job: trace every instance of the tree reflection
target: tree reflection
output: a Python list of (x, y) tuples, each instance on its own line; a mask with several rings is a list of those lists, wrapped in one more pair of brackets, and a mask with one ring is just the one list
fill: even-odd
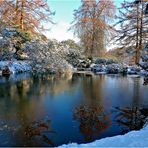
[[(32, 146), (36, 146), (41, 144), (42, 146), (41, 142), (42, 144), (43, 142), (50, 146), (54, 146), (54, 142), (49, 138), (51, 136), (48, 134), (56, 134), (56, 133), (51, 127), (51, 120), (47, 119), (42, 120), (29, 123), (24, 125), (20, 128), (19, 128), (15, 134), (16, 139), (18, 137), (24, 140), (25, 145), (26, 146), (27, 146), (27, 142), (26, 144), (25, 142), (29, 141), (34, 142)], [(30, 145), (29, 143), (28, 145)]]
[(98, 108), (94, 106), (80, 106), (76, 108), (74, 112), (73, 118), (78, 121), (80, 122), (80, 124), (79, 128), (81, 133), (83, 134), (86, 141), (92, 140), (93, 136), (98, 135), (99, 135), (103, 132), (111, 125), (111, 121), (108, 113), (104, 113), (102, 108), (98, 107)]
[(139, 84), (140, 82), (136, 79), (134, 80), (133, 93), (133, 99), (132, 99), (133, 101), (131, 107), (117, 107), (115, 108), (117, 113), (116, 117), (115, 118), (117, 123), (122, 127), (123, 127), (122, 133), (124, 134), (125, 133), (132, 130), (138, 130), (142, 128), (146, 122), (146, 118), (148, 117), (148, 108), (141, 108), (140, 105), (140, 100), (141, 96), (140, 91), (140, 84)]
[(87, 141), (91, 141), (95, 135), (96, 136), (97, 136), (101, 134), (110, 126), (112, 122), (110, 118), (110, 113), (106, 111), (104, 104), (102, 89), (103, 85), (102, 84), (104, 80), (104, 78), (105, 77), (101, 76), (96, 78), (94, 77), (84, 77), (82, 80), (82, 86), (84, 98), (80, 106), (76, 107), (74, 111), (73, 116), (74, 120), (76, 120), (81, 123), (80, 124), (79, 128), (80, 132), (84, 135), (84, 139)]
[(134, 107), (130, 108), (131, 107), (121, 108), (117, 108), (116, 106), (116, 111), (118, 112), (116, 117), (114, 118), (116, 118), (116, 122), (121, 126), (123, 127), (122, 132), (123, 134), (129, 131), (134, 130), (138, 130), (142, 128), (146, 122), (146, 118), (148, 117), (148, 109), (139, 109), (138, 107)]

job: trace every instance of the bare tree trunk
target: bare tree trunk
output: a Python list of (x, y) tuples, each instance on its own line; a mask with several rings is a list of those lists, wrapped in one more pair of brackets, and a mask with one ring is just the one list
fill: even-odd
[(139, 42), (139, 49), (137, 55), (137, 63), (139, 63), (140, 57), (140, 52), (142, 49), (142, 45), (143, 41), (142, 43), (143, 39), (143, 18), (144, 12), (143, 14), (144, 9), (143, 4), (142, 2), (142, 8), (140, 20), (140, 30), (139, 35), (140, 33)]
[(26, 0), (21, 0), (21, 12), (20, 25), (20, 29), (24, 30), (24, 1)]
[(18, 8), (19, 0), (16, 0), (15, 11), (15, 12), (16, 15), (14, 16), (18, 17)]
[(14, 18), (17, 25), (18, 23), (20, 27), (19, 16), (18, 17), (19, 13), (19, 0), (16, 0), (15, 9), (15, 18)]
[(137, 25), (136, 38), (136, 50), (135, 63), (136, 64), (139, 62), (138, 59), (139, 54), (138, 56), (139, 52), (139, 4), (137, 4)]
[(95, 19), (96, 15), (95, 17), (96, 11), (95, 5), (93, 5), (94, 13), (93, 11), (92, 21), (93, 19), (92, 24), (93, 22), (92, 26), (93, 24), (92, 28), (93, 26), (92, 31), (92, 35), (91, 48), (91, 59), (93, 57), (94, 49), (95, 35), (95, 24), (96, 26), (95, 21), (96, 17)]

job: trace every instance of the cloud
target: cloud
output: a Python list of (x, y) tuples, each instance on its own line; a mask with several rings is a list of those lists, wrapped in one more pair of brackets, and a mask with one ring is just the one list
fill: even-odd
[(47, 37), (48, 38), (53, 39), (57, 39), (59, 41), (70, 39), (72, 39), (76, 41), (77, 43), (79, 40), (78, 38), (74, 36), (72, 31), (68, 31), (69, 27), (70, 29), (70, 24), (66, 22), (60, 22), (52, 26), (50, 31), (44, 33)]

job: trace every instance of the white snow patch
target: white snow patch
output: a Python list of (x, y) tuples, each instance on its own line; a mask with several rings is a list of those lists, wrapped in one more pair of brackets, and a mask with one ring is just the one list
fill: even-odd
[(97, 140), (91, 143), (85, 144), (79, 144), (73, 143), (65, 145), (59, 146), (59, 148), (76, 147), (90, 147), (88, 148), (95, 147), (148, 147), (148, 126), (147, 126), (142, 129), (138, 131), (132, 131), (124, 135), (122, 135), (111, 137), (106, 138), (99, 140)]
[(18, 73), (27, 72), (31, 71), (32, 68), (31, 67), (29, 63), (30, 62), (20, 61), (0, 61), (0, 69), (4, 69), (6, 65), (7, 66), (8, 66), (10, 70), (13, 74)]

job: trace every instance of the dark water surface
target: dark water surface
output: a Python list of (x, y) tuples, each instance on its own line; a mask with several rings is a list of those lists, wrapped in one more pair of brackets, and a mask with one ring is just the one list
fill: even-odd
[(9, 78), (0, 78), (0, 146), (57, 146), (71, 142), (82, 143), (87, 143), (99, 139), (125, 133), (132, 130), (139, 130), (145, 124), (148, 113), (148, 86), (143, 86), (143, 78), (138, 78), (126, 77), (115, 75), (87, 77), (74, 75), (72, 78), (62, 79), (51, 77), (43, 77), (41, 78), (25, 76), (19, 77), (16, 82)]

